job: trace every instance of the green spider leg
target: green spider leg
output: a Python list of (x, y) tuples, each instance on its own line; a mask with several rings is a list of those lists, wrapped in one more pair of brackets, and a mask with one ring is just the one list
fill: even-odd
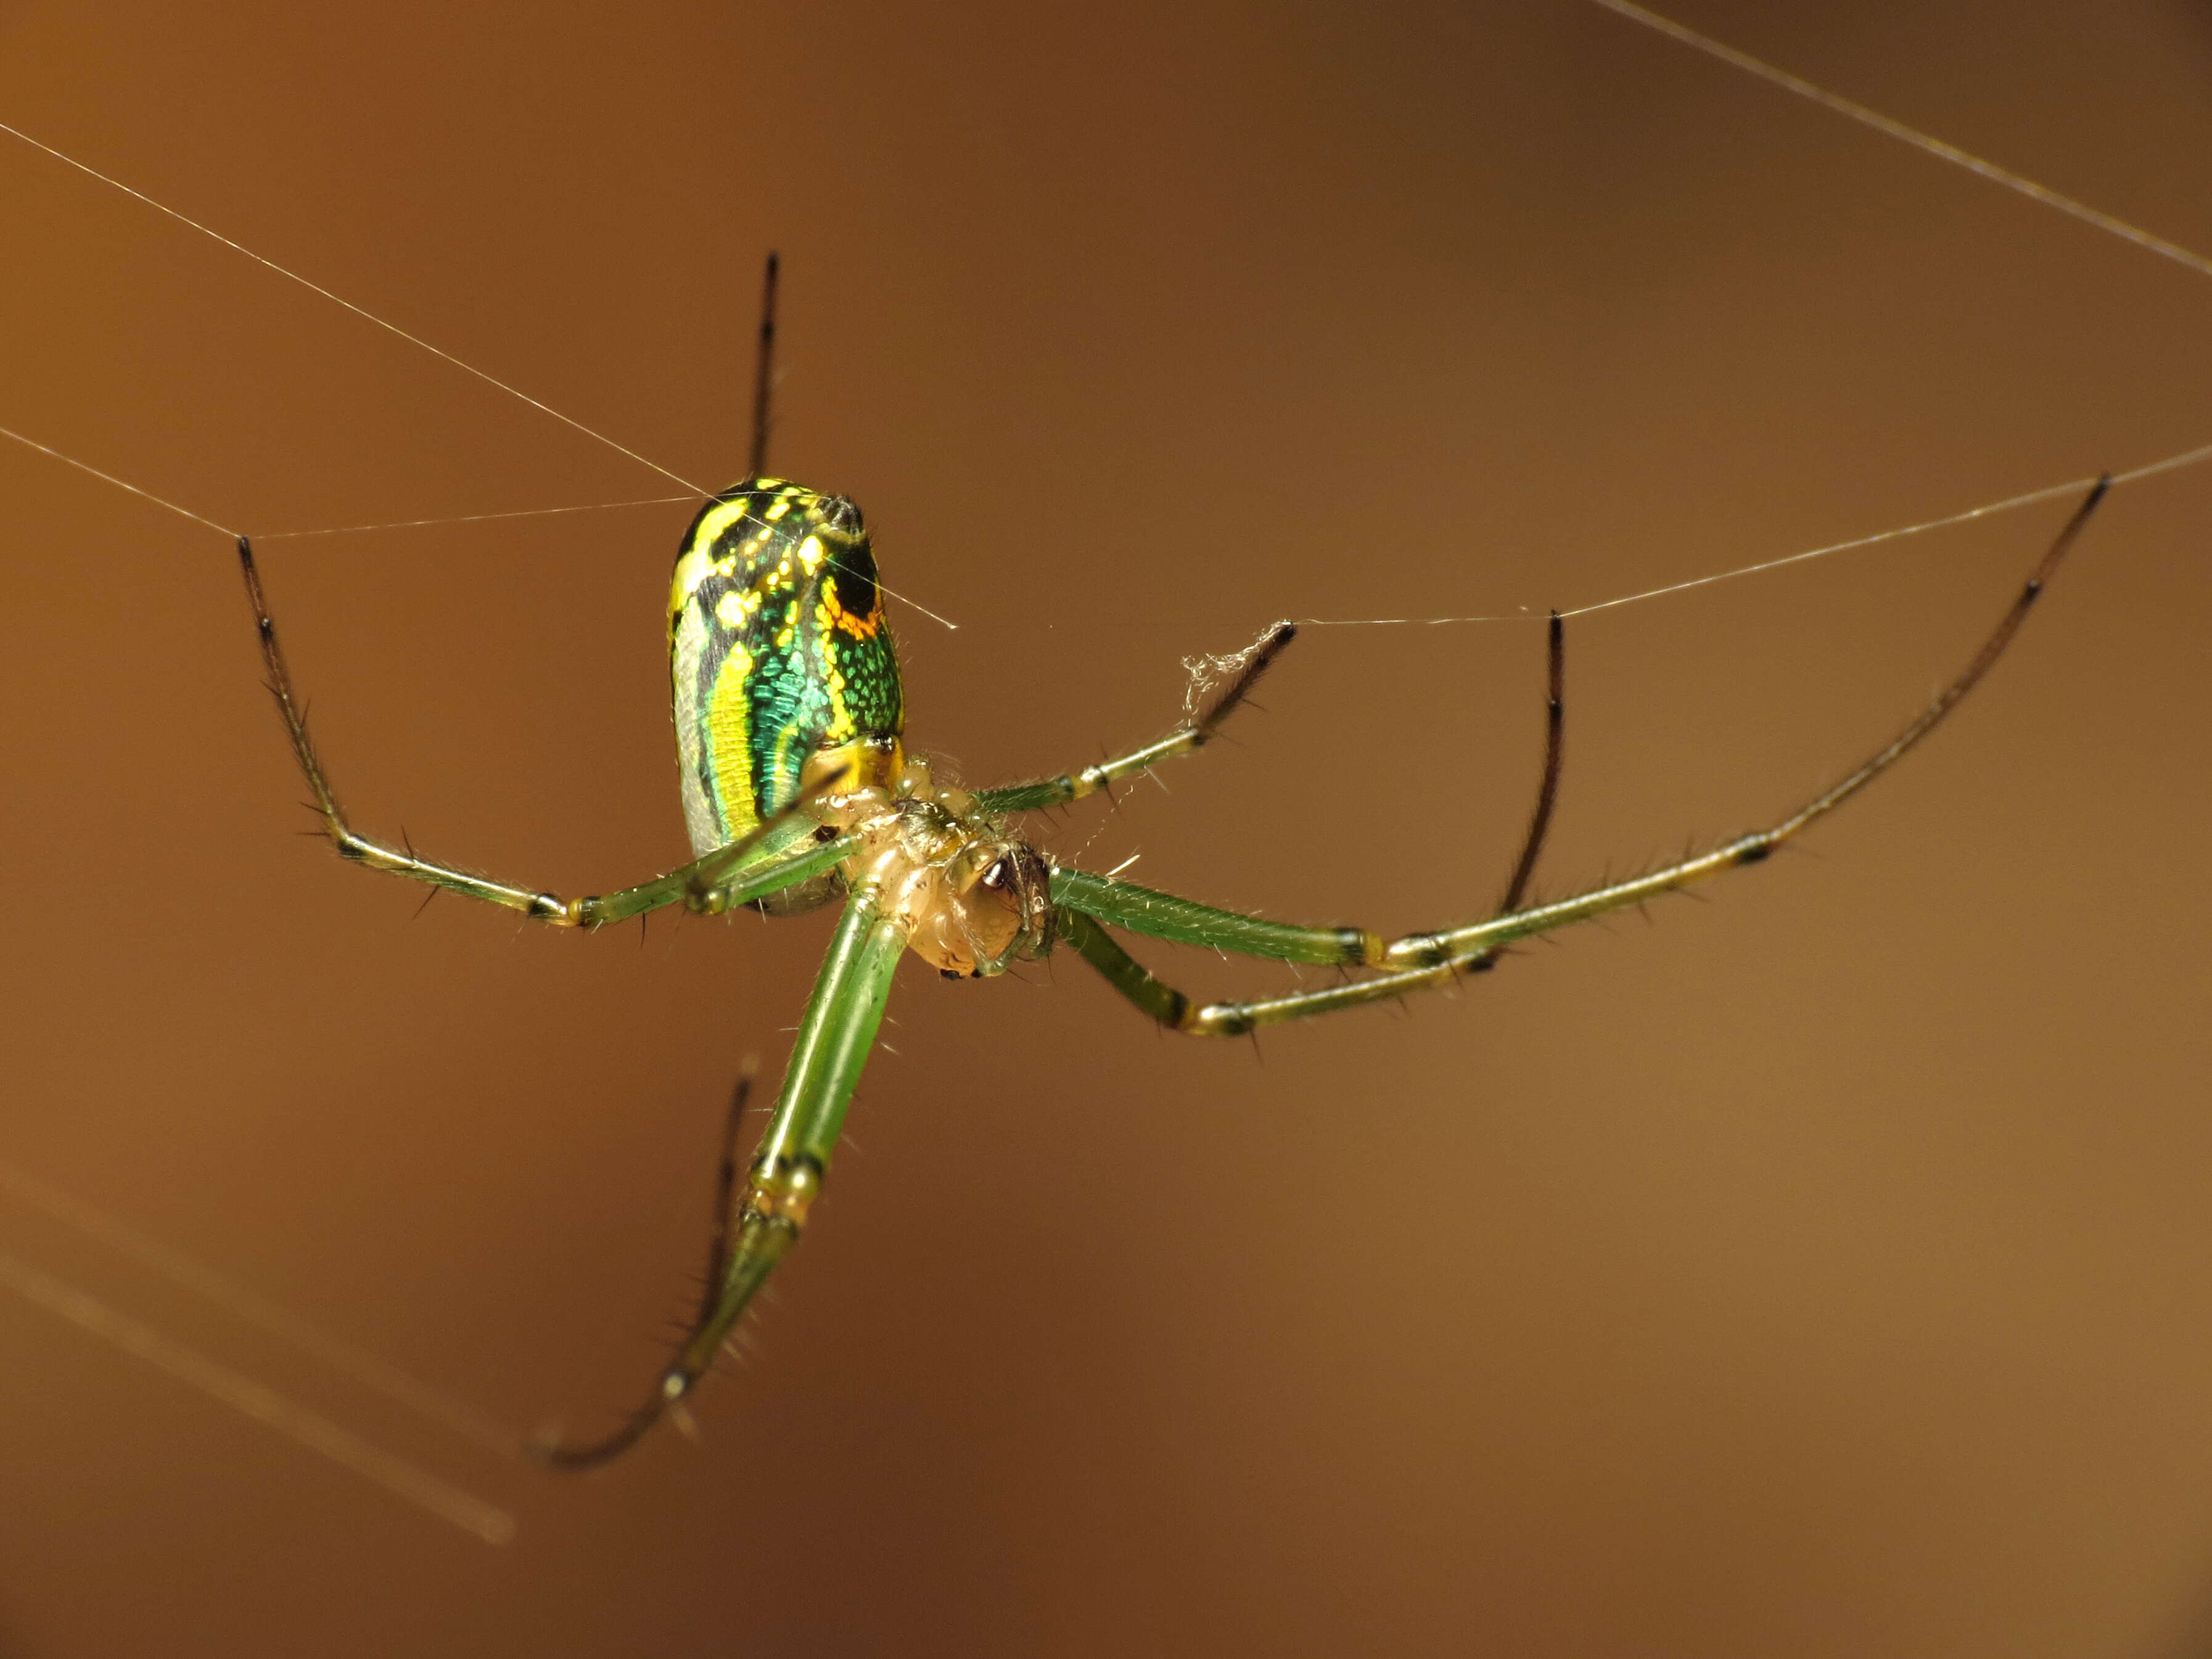
[[(1188, 998), (1149, 973), (1111, 938), (1101, 920), (1172, 940), (1280, 961), (1337, 966), (1367, 963), (1389, 949), (1375, 935), (1358, 928), (1319, 928), (1218, 909), (1129, 883), (1058, 867), (1051, 878), (1057, 931), (1121, 994), (1161, 1024), (1202, 1035), (1240, 1035), (1262, 1022), (1251, 1011), (1261, 1005), (1230, 1005), (1195, 1009)], [(1517, 911), (1541, 852), (1555, 809), (1563, 760), (1564, 717), (1564, 623), (1554, 611), (1548, 625), (1545, 758), (1535, 805), (1498, 912), (1502, 916)], [(1386, 975), (1352, 987), (1366, 1000), (1382, 1000), (1403, 994)], [(1498, 954), (1495, 945), (1454, 966), (1454, 974), (1487, 969)]]
[[(1409, 935), (1388, 942), (1364, 928), (1303, 927), (1223, 910), (1132, 884), (1067, 868), (1055, 868), (1050, 879), (1059, 933), (1125, 998), (1164, 1026), (1199, 1036), (1240, 1036), (1265, 1025), (1395, 999), (1412, 991), (1443, 986), (1489, 963), (1504, 945), (1643, 902), (1729, 870), (1755, 864), (1881, 776), (1939, 726), (2002, 654), (2106, 492), (2109, 480), (2100, 479), (2060, 532), (1996, 626), (1964, 670), (1888, 743), (1835, 785), (1771, 825), (1641, 876), (1525, 910), (1512, 910), (1534, 854), (1524, 854), (1504, 913), (1485, 921)], [(1259, 1000), (1200, 1005), (1158, 979), (1131, 957), (1105, 930), (1108, 925), (1176, 942), (1274, 960), (1385, 970), (1332, 988)], [(1557, 771), (1549, 766), (1537, 822), (1547, 816)]]
[(1231, 684), (1209, 703), (1196, 719), (1166, 737), (1123, 756), (1053, 778), (1028, 781), (977, 792), (975, 798), (980, 810), (993, 814), (1013, 813), (1069, 804), (1105, 789), (1121, 779), (1142, 774), (1162, 762), (1196, 751), (1212, 740), (1231, 714), (1248, 699), (1256, 683), (1297, 635), (1297, 628), (1286, 623), (1277, 626), (1260, 643)]
[(843, 837), (823, 841), (794, 836), (799, 822), (818, 797), (844, 785), (844, 774), (826, 777), (745, 836), (672, 872), (611, 894), (568, 899), (484, 878), (421, 858), (410, 846), (395, 848), (362, 837), (349, 826), (310, 738), (304, 712), (293, 686), (248, 539), (241, 537), (237, 545), (271, 692), (328, 835), (340, 856), (361, 866), (505, 908), (554, 926), (592, 927), (629, 919), (680, 901), (692, 910), (711, 915), (758, 899), (830, 869), (852, 851)]
[(726, 1340), (774, 1268), (798, 1242), (809, 1207), (823, 1186), (850, 1100), (880, 1024), (907, 935), (881, 913), (878, 890), (865, 884), (852, 890), (803, 1017), (772, 1119), (754, 1153), (744, 1195), (737, 1197), (734, 1143), (750, 1079), (741, 1080), (726, 1133), (706, 1292), (699, 1314), (649, 1399), (608, 1436), (583, 1444), (546, 1439), (530, 1447), (531, 1455), (553, 1468), (574, 1470), (605, 1462), (631, 1446), (708, 1374)]
[[(702, 1305), (647, 1401), (600, 1439), (576, 1443), (546, 1436), (525, 1449), (549, 1468), (575, 1472), (607, 1462), (630, 1448), (702, 1381), (770, 1273), (795, 1245), (828, 1171), (850, 1101), (881, 1024), (907, 934), (884, 915), (879, 887), (866, 879), (852, 885), (805, 1008), (770, 1121), (753, 1152), (744, 1191), (738, 1192), (736, 1147), (753, 1081), (749, 1064), (732, 1094), (719, 1164)], [(825, 872), (852, 854), (854, 842), (842, 836), (819, 844), (799, 842), (793, 853), (765, 854), (771, 866), (740, 884), (716, 887), (744, 862), (747, 850), (817, 797), (844, 786), (848, 772), (821, 781), (751, 836), (685, 868), (702, 869), (713, 908), (726, 908)], [(770, 434), (778, 255), (767, 255), (756, 365), (750, 475), (764, 475)], [(632, 892), (654, 890), (686, 875), (681, 870)]]

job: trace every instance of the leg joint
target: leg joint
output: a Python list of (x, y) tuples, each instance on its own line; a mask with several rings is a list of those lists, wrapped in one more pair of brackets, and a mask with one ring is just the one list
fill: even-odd
[(556, 895), (539, 893), (530, 899), (526, 913), (532, 919), (544, 921), (559, 926), (574, 927), (580, 925), (585, 919), (587, 908), (596, 903), (596, 899), (586, 898), (575, 901), (563, 901)]
[(1248, 1035), (1258, 1028), (1258, 1020), (1243, 1006), (1232, 1004), (1216, 1004), (1192, 1009), (1179, 1028), (1194, 1035), (1214, 1036), (1239, 1036)]
[(821, 1189), (823, 1171), (813, 1158), (778, 1157), (756, 1163), (750, 1172), (747, 1192), (740, 1206), (741, 1221), (763, 1226), (779, 1225), (794, 1237), (803, 1230), (809, 1208)]
[(1400, 969), (1438, 967), (1452, 960), (1454, 952), (1437, 934), (1421, 933), (1406, 936), (1385, 946), (1373, 960), (1377, 964)]

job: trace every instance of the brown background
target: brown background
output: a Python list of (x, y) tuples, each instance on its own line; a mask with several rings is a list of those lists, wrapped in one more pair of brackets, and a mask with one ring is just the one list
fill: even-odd
[[(2207, 1033), (2208, 467), (2122, 491), (2017, 650), (1952, 730), (1794, 856), (1653, 915), (1535, 949), (1468, 994), (1215, 1047), (1157, 1037), (1073, 960), (985, 987), (906, 975), (831, 1191), (739, 1374), (702, 1398), (703, 1445), (666, 1433), (601, 1478), (563, 1482), (488, 1458), (19, 1205), (0, 1201), (0, 1247), (516, 1512), (516, 1541), (490, 1549), (19, 1299), (0, 1298), (0, 1654), (2174, 1654), (2212, 1643), (2212, 1137)], [(1238, 647), (1273, 617), (1457, 614), (1590, 603), (2212, 441), (2212, 284), (1584, 6), (452, 7), (12, 5), (0, 30), (0, 114), (698, 479), (733, 474), (759, 252), (788, 261), (781, 469), (864, 502), (890, 581), (962, 625), (902, 616), (915, 738), (981, 780), (1086, 759), (1170, 721), (1188, 653)], [(223, 540), (12, 445), (3, 453), (6, 1160), (513, 1424), (599, 1424), (644, 1385), (697, 1254), (722, 1095), (743, 1052), (780, 1059), (827, 921), (560, 936), (344, 870), (308, 840)], [(659, 495), (656, 477), (12, 141), (0, 141), (0, 422), (228, 523), (263, 532)], [(267, 546), (268, 574), (337, 780), (364, 826), (532, 884), (603, 889), (681, 856), (660, 648), (663, 582), (683, 507)], [(1966, 653), (2063, 514), (2054, 507), (1590, 618), (1571, 634), (1570, 769), (1544, 886), (1558, 892), (1777, 814), (1869, 749)], [(1540, 633), (1508, 626), (1316, 630), (1226, 748), (1047, 833), (1054, 848), (1225, 902), (1396, 929), (1478, 914), (1499, 889), (1534, 777)], [(2183, 4), (1698, 4), (1685, 20), (2191, 246), (2212, 250), (2212, 15)], [(1185, 952), (1173, 968), (1202, 989), (1288, 981)]]

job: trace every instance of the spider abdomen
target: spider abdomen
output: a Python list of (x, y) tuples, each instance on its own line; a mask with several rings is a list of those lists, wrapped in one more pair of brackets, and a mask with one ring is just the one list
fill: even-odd
[(687, 832), (700, 855), (738, 839), (798, 796), (807, 762), (817, 754), (863, 745), (895, 767), (903, 715), (901, 680), (866, 531), (854, 503), (777, 480), (755, 477), (720, 494), (703, 507), (685, 534), (676, 562), (669, 605), (672, 686)]

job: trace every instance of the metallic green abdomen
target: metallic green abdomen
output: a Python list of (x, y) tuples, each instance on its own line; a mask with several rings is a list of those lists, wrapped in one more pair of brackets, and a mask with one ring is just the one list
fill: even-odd
[(897, 664), (861, 513), (851, 501), (772, 479), (751, 479), (720, 494), (702, 509), (685, 536), (676, 562), (670, 603), (672, 679), (687, 828), (696, 854), (702, 854), (741, 836), (797, 795), (805, 763), (815, 751), (869, 738), (896, 738), (902, 729), (902, 698)]

